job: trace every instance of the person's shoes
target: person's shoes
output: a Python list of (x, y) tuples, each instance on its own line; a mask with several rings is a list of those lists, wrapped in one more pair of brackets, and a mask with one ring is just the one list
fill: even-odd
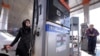
[(93, 53), (92, 52), (88, 52), (88, 54), (92, 55)]
[(92, 55), (96, 55), (96, 53), (94, 52), (88, 52), (88, 54)]
[(92, 53), (92, 55), (96, 55), (96, 53)]

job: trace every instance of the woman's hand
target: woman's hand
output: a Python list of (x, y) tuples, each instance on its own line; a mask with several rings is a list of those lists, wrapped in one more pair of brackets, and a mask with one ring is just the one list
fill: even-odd
[(10, 45), (6, 45), (6, 49), (8, 50), (12, 48), (11, 47)]

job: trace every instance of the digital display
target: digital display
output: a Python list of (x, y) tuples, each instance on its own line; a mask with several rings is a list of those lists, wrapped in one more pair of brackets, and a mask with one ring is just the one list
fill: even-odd
[[(69, 24), (70, 24), (69, 19), (70, 14), (68, 10), (58, 1), (60, 0), (48, 0), (47, 3), (47, 20), (58, 24), (61, 25), (65, 26), (66, 27), (70, 27)], [(67, 2), (66, 3), (69, 1), (67, 0), (66, 0)]]

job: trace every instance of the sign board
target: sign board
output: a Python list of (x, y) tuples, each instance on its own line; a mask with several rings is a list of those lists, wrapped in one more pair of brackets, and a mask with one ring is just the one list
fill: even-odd
[(67, 41), (66, 43), (67, 39), (66, 41), (67, 38), (65, 38), (69, 36), (66, 34), (58, 34), (57, 36), (56, 43), (57, 47), (56, 45), (56, 52), (60, 52), (61, 51), (66, 50), (66, 45)]
[(77, 30), (75, 31), (79, 30), (79, 17), (72, 17), (70, 20), (71, 25), (70, 23), (71, 27), (72, 32), (74, 29), (74, 31)]

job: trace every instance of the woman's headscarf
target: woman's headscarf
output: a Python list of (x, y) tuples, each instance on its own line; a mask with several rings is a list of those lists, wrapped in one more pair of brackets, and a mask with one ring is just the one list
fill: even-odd
[(30, 27), (26, 26), (26, 23), (27, 21), (31, 22), (29, 21), (31, 20), (27, 19), (23, 21), (22, 24), (22, 28), (24, 33), (26, 33), (30, 32)]

